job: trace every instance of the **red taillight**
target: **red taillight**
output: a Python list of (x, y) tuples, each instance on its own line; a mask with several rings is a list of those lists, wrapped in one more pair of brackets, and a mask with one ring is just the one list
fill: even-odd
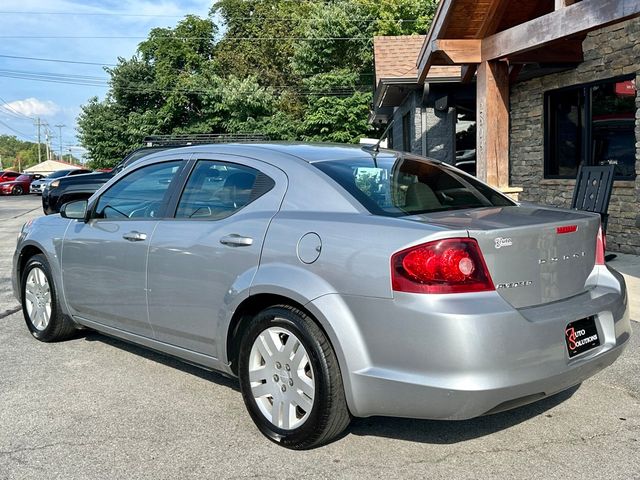
[(454, 238), (435, 241), (413, 247), (394, 254), (391, 259), (392, 277), (392, 286), (394, 291), (416, 293), (458, 293), (487, 291), (494, 290), (494, 286), (476, 240), (468, 238)]
[(598, 231), (596, 241), (595, 264), (598, 265), (605, 265), (605, 259), (606, 241), (601, 225)]

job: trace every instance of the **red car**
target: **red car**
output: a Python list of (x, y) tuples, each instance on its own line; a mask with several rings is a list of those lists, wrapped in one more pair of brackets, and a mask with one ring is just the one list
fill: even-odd
[(8, 170), (4, 171), (0, 171), (0, 183), (5, 182), (7, 182), (15, 180), (16, 178), (20, 176), (21, 175), (17, 172), (16, 172)]
[(37, 174), (23, 174), (14, 178), (10, 181), (5, 181), (0, 184), (0, 195), (20, 195), (29, 193), (29, 188), (32, 181), (45, 177), (43, 175)]

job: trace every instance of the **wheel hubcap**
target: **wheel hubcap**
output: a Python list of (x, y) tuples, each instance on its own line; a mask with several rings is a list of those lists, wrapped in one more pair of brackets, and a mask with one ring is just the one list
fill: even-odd
[(51, 315), (51, 294), (49, 284), (46, 275), (43, 270), (38, 267), (34, 267), (28, 274), (25, 287), (25, 301), (27, 313), (30, 321), (34, 328), (39, 331), (46, 329), (49, 323)]
[(250, 353), (249, 368), (249, 378), (252, 395), (264, 417), (277, 427), (288, 430), (294, 429), (302, 425), (307, 419), (313, 407), (315, 388), (315, 379), (313, 370), (306, 350), (298, 338), (292, 332), (280, 327), (271, 327), (261, 332), (255, 340)]

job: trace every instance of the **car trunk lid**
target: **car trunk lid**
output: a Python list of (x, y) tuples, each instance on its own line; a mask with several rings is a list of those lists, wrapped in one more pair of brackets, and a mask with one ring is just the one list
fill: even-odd
[(596, 240), (600, 220), (597, 215), (581, 212), (533, 206), (495, 207), (434, 213), (404, 218), (416, 221), (422, 221), (458, 230), (466, 229), (470, 237), (477, 240), (497, 291), (508, 303), (517, 308), (548, 303), (576, 295), (584, 291), (587, 278), (594, 268)]

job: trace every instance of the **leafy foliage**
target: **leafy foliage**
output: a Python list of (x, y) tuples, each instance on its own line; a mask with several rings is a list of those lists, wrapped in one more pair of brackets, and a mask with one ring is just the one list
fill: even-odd
[(14, 136), (8, 135), (0, 135), (0, 156), (2, 160), (2, 169), (9, 169), (17, 171), (22, 171), (22, 170), (38, 163), (38, 144), (31, 142), (21, 141)]
[[(357, 142), (362, 136), (375, 135), (367, 121), (373, 90), (372, 36), (426, 33), (437, 4), (437, 0), (332, 0), (319, 2), (312, 0), (218, 0), (213, 4), (209, 19), (187, 16), (173, 28), (155, 28), (139, 46), (136, 55), (129, 59), (119, 58), (117, 66), (107, 70), (111, 77), (111, 88), (105, 100), (92, 99), (84, 106), (78, 120), (81, 143), (89, 150), (93, 167), (110, 167), (137, 146), (144, 136), (152, 134), (190, 133), (263, 133), (274, 139), (345, 142)], [(221, 19), (224, 26), (218, 27), (212, 19)]]

